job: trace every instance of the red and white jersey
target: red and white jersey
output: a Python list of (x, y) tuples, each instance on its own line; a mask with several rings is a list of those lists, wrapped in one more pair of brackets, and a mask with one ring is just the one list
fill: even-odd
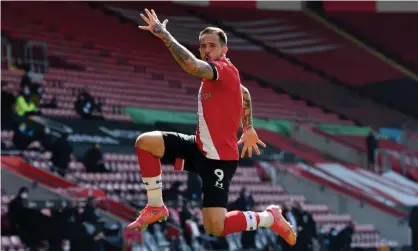
[(196, 138), (199, 149), (208, 159), (223, 160), (239, 160), (239, 155), (237, 141), (237, 135), (241, 121), (242, 107), (242, 97), (240, 76), (238, 71), (232, 63), (224, 57), (216, 61), (210, 63), (214, 71), (214, 80), (203, 79), (199, 92), (198, 99), (198, 125), (196, 131)]

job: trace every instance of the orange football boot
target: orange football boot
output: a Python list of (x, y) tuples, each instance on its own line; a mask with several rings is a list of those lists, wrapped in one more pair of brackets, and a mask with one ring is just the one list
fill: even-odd
[(296, 234), (293, 228), (290, 223), (286, 220), (282, 214), (282, 212), (280, 206), (275, 205), (271, 205), (267, 207), (266, 211), (270, 212), (273, 216), (274, 217), (274, 221), (270, 229), (277, 234), (283, 238), (288, 244), (292, 246), (295, 245), (296, 241)]
[(169, 212), (166, 206), (164, 205), (160, 207), (151, 207), (147, 205), (140, 213), (136, 220), (128, 225), (127, 228), (131, 230), (143, 229), (147, 227), (149, 225), (158, 221), (159, 222), (166, 221), (169, 215)]

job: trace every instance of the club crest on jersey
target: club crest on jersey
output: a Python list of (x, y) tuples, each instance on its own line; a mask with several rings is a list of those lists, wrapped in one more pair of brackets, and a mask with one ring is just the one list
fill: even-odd
[(222, 70), (223, 68), (224, 67), (222, 62), (220, 63), (217, 64), (217, 65), (219, 68), (219, 70)]
[(212, 93), (210, 92), (208, 93), (203, 93), (202, 95), (203, 99), (207, 99), (212, 98)]

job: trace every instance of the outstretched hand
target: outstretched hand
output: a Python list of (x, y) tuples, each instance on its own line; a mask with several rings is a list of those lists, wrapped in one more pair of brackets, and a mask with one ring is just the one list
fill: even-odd
[(143, 20), (149, 25), (147, 26), (138, 26), (139, 29), (146, 30), (150, 31), (151, 33), (160, 38), (162, 38), (165, 34), (167, 32), (166, 28), (167, 22), (168, 24), (168, 19), (166, 19), (161, 23), (158, 18), (154, 10), (152, 8), (150, 13), (149, 9), (145, 9), (145, 11), (148, 17), (147, 17), (141, 13), (140, 15)]
[(244, 131), (239, 141), (238, 140), (238, 145), (244, 144), (243, 147), (241, 154), (241, 158), (245, 157), (246, 152), (248, 152), (248, 157), (252, 157), (253, 148), (258, 156), (259, 154), (260, 156), (260, 151), (257, 144), (259, 144), (265, 148), (266, 147), (265, 143), (260, 140), (254, 128), (251, 128)]

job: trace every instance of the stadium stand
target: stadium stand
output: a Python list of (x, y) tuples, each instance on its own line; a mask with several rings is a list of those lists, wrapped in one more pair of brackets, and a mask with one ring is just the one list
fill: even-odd
[[(410, 149), (405, 146), (392, 141), (393, 140), (379, 139), (377, 157), (376, 161), (379, 168), (376, 169), (379, 173), (382, 169), (389, 168), (384, 165), (390, 165), (389, 169), (393, 170), (412, 179), (417, 180), (417, 152)], [(366, 145), (366, 137), (362, 136), (336, 134), (332, 135), (318, 128), (309, 126), (301, 126), (302, 130), (310, 132), (313, 135), (321, 137), (324, 140), (335, 143), (334, 147), (338, 148), (338, 145), (357, 153), (360, 157), (360, 161), (356, 158), (350, 159), (341, 155), (333, 155), (338, 159), (346, 161), (349, 163), (356, 164), (360, 166), (364, 166), (368, 152)], [(310, 143), (311, 146), (320, 149), (314, 143)], [(353, 157), (353, 155), (349, 156), (346, 152), (345, 156)]]
[[(88, 244), (88, 234), (83, 232), (82, 224), (88, 224), (87, 221), (83, 220), (86, 203), (82, 201), (73, 203), (64, 202), (61, 200), (36, 200), (30, 199), (25, 206), (26, 214), (31, 216), (33, 221), (40, 224), (26, 231), (36, 230), (41, 232), (33, 232), (29, 234), (32, 236), (22, 235), (26, 240), (31, 239), (47, 239), (58, 238), (65, 235), (63, 243), (53, 243), (45, 245), (50, 250), (63, 248), (68, 245), (73, 249), (78, 249), (89, 248), (89, 245), (82, 246), (82, 237)], [(18, 235), (23, 234), (20, 232), (16, 232), (15, 226), (11, 224), (17, 224), (7, 217), (10, 204), (14, 201), (15, 196), (2, 194), (1, 198), (2, 206), (2, 216), (7, 222), (2, 225), (2, 230), (4, 234), (15, 234), (13, 235), (2, 235), (2, 250), (9, 251), (17, 250), (15, 251), (27, 250), (26, 246)], [(104, 243), (111, 250), (117, 250), (117, 246), (120, 246), (122, 236), (120, 226), (114, 225), (114, 223), (106, 222), (108, 241), (111, 237), (116, 240), (111, 245), (112, 241)], [(50, 227), (60, 221), (67, 229), (58, 229)], [(67, 218), (67, 215), (75, 218), (73, 219)], [(55, 234), (50, 232), (55, 231), (56, 236), (50, 237)], [(12, 209), (17, 209), (15, 205)], [(71, 230), (67, 232), (69, 228)]]
[[(127, 203), (144, 200), (144, 190), (143, 185), (139, 183), (140, 179), (140, 174), (136, 162), (136, 157), (133, 155), (119, 154), (105, 154), (106, 164), (112, 172), (110, 173), (85, 173), (83, 165), (78, 162), (73, 162), (69, 165), (72, 171), (66, 178), (67, 180), (76, 181), (79, 186), (87, 188), (96, 188), (105, 190), (108, 197), (120, 202)], [(262, 209), (272, 202), (281, 203), (291, 200), (305, 202), (306, 200), (303, 196), (297, 195), (289, 195), (284, 192), (282, 188), (265, 184), (261, 184), (254, 168), (240, 168), (238, 174), (233, 181), (231, 201), (237, 198), (237, 192), (244, 186), (248, 188), (254, 194), (257, 208)], [(320, 205), (305, 203), (305, 209), (314, 214), (314, 218), (318, 225), (326, 230), (333, 226), (339, 229), (343, 228), (346, 223), (352, 219), (347, 215), (335, 215), (330, 212), (326, 205)], [(378, 233), (371, 225), (362, 225), (360, 224), (356, 226), (356, 233), (353, 238), (354, 238), (353, 246), (372, 246), (379, 245), (384, 243), (392, 245), (396, 245), (396, 243), (388, 242), (384, 240), (380, 240)], [(186, 181), (187, 177), (186, 173), (180, 173), (173, 170), (172, 166), (164, 166), (163, 177), (168, 188), (175, 181)], [(45, 160), (39, 160), (34, 162), (35, 166), (42, 169), (47, 169), (48, 165), (48, 153), (45, 153)]]
[[(359, 13), (355, 14), (345, 13), (338, 13), (338, 15), (329, 11), (328, 16), (332, 18), (337, 23), (343, 25), (347, 30), (351, 31), (361, 39), (371, 43), (374, 47), (383, 51), (391, 53), (395, 57), (405, 62), (409, 66), (416, 68), (418, 64), (417, 60), (418, 52), (415, 45), (418, 43), (418, 39), (413, 32), (409, 33), (408, 31), (414, 31), (413, 24), (417, 22), (416, 14), (412, 13)], [(382, 38), (382, 33), (388, 34)], [(363, 25), (367, 22), (367, 26)], [(398, 28), (402, 26), (402, 30)]]
[[(2, 50), (7, 39), (13, 47), (10, 57), (2, 58), (2, 80), (8, 83), (7, 91), (17, 95), (20, 90), (19, 84), (24, 73), (14, 68), (18, 61), (32, 62), (34, 71), (43, 77), (40, 81), (45, 91), (42, 97), (46, 101), (57, 99), (57, 108), (40, 108), (42, 116), (48, 119), (64, 119), (82, 121), (73, 108), (80, 90), (88, 90), (96, 100), (102, 103), (103, 125), (108, 121), (131, 124), (145, 119), (153, 127), (161, 118), (154, 119), (148, 113), (167, 114), (166, 120), (187, 120), (185, 124), (194, 123), (191, 115), (196, 109), (195, 97), (198, 87), (196, 80), (184, 73), (162, 46), (156, 44), (153, 37), (117, 19), (122, 15), (134, 20), (138, 18), (136, 9), (146, 4), (108, 2), (98, 5), (81, 2), (44, 3), (38, 2), (9, 2), (2, 6)], [(275, 13), (257, 12), (243, 10), (227, 17), (212, 9), (194, 8), (212, 18), (221, 19), (234, 31), (245, 32), (255, 39), (261, 40), (281, 51), (294, 56), (302, 62), (319, 67), (329, 74), (354, 85), (361, 85), (371, 82), (404, 77), (401, 73), (315, 23), (301, 13), (284, 13), (278, 19)], [(2, 176), (5, 169), (30, 179), (43, 178), (38, 181), (49, 185), (49, 189), (73, 195), (81, 194), (85, 197), (99, 194), (105, 203), (98, 208), (124, 221), (132, 220), (145, 199), (144, 187), (140, 182), (141, 176), (135, 155), (126, 153), (124, 148), (116, 152), (117, 146), (106, 151), (104, 158), (107, 173), (88, 173), (80, 160), (72, 159), (64, 179), (50, 173), (51, 151), (23, 150), (24, 161), (16, 157), (4, 157), (2, 161)], [(260, 82), (245, 79), (245, 85), (251, 90), (259, 136), (281, 157), (279, 162), (288, 164), (287, 169), (302, 162), (311, 164), (335, 162), (344, 167), (348, 164), (286, 135), (292, 133), (293, 121), (313, 123), (326, 132), (331, 133), (333, 129), (331, 125), (340, 126), (348, 131), (354, 128), (363, 131), (370, 129), (353, 126), (357, 121), (357, 112), (370, 120), (360, 120), (365, 123), (380, 119), (382, 112), (371, 109), (367, 111), (363, 102), (354, 112), (345, 107), (335, 108), (336, 104), (328, 103), (330, 109), (325, 110), (308, 102), (296, 99), (287, 93), (276, 93), (274, 87), (264, 85)], [(232, 182), (230, 202), (237, 198), (241, 189), (245, 187), (253, 194), (257, 209), (262, 210), (271, 203), (303, 202), (305, 210), (312, 213), (319, 229), (327, 233), (331, 228), (339, 231), (352, 221), (356, 222), (351, 247), (361, 249), (386, 247), (399, 247), (398, 241), (388, 241), (373, 224), (358, 223), (349, 213), (335, 213), (325, 204), (312, 202), (303, 194), (286, 192), (284, 186), (261, 182), (256, 166), (260, 163), (251, 163), (250, 167), (241, 167)], [(287, 83), (302, 82), (311, 86), (321, 86), (324, 79), (266, 51), (261, 47), (232, 33), (229, 37), (230, 55), (242, 71), (275, 81), (283, 81)], [(168, 18), (174, 35), (194, 50), (198, 30), (209, 23), (192, 14), (175, 4), (164, 3), (158, 11)], [(144, 250), (150, 250), (169, 245), (185, 230), (179, 230), (179, 209), (173, 206), (170, 211), (173, 222), (144, 231), (141, 236)], [(168, 189), (177, 181), (186, 182), (187, 174), (173, 171), (171, 163), (163, 166), (164, 189)], [(26, 249), (18, 236), (2, 234), (2, 251), (20, 251)], [(363, 139), (364, 133), (360, 136), (326, 134), (356, 148)], [(271, 231), (257, 231), (257, 247), (262, 248), (268, 244), (268, 239), (278, 244)], [(13, 146), (13, 130), (2, 127), (2, 145)], [(227, 238), (231, 250), (242, 250), (240, 235), (233, 235)], [(7, 214), (7, 207), (12, 195), (2, 192), (2, 223)], [(407, 151), (405, 146), (386, 140), (381, 144), (394, 151)], [(135, 112), (135, 107), (148, 110), (138, 114), (143, 118), (129, 114), (128, 110)], [(199, 208), (193, 208), (193, 212), (198, 218), (198, 224), (202, 224), (202, 215)], [(48, 214), (52, 211), (47, 206), (39, 206), (39, 211)], [(382, 119), (384, 125), (403, 117), (394, 115), (391, 121)], [(10, 166), (11, 160), (19, 160), (20, 165)], [(71, 142), (76, 148), (84, 148), (75, 140)], [(265, 61), (275, 67), (264, 67)], [(283, 167), (279, 165), (273, 168), (280, 171)], [(308, 95), (304, 100), (316, 100)], [(195, 242), (199, 249), (204, 244)], [(29, 61), (28, 54), (33, 56)]]
[[(298, 12), (281, 12), (279, 17), (274, 13), (259, 11), (254, 13), (253, 10), (249, 9), (236, 14), (223, 15), (222, 13), (211, 8), (198, 8), (199, 12), (202, 12), (209, 17), (222, 20), (239, 32), (242, 32), (268, 45), (278, 49), (283, 52), (294, 56), (303, 62), (321, 69), (326, 73), (352, 85), (357, 85), (386, 79), (401, 78), (403, 74), (370, 54), (323, 27), (302, 13)], [(251, 22), (258, 21), (270, 21), (270, 23), (262, 25), (262, 29)], [(339, 62), (337, 65), (333, 62)]]
[[(157, 109), (173, 109), (172, 105), (176, 105), (176, 109), (187, 111), (195, 111), (196, 103), (190, 98), (195, 92), (191, 90), (197, 90), (196, 83), (191, 83), (190, 77), (182, 73), (177, 73), (179, 68), (173, 63), (167, 64), (169, 55), (160, 51), (164, 48), (157, 48), (160, 52), (158, 57), (151, 58), (147, 56), (150, 52), (138, 51), (133, 54), (124, 46), (105, 47), (109, 54), (117, 58), (122, 57), (129, 61), (135, 69), (139, 67), (143, 69), (145, 64), (147, 68), (145, 73), (132, 72), (132, 67), (120, 67), (105, 69), (100, 69), (108, 74), (109, 86), (116, 83), (109, 80), (124, 79), (122, 86), (131, 86), (136, 85), (138, 92), (129, 92), (132, 96), (121, 95), (126, 94), (126, 90), (117, 96), (119, 90), (109, 89), (112, 93), (105, 93), (106, 89), (101, 89), (94, 95), (105, 99), (104, 113), (106, 118), (116, 118), (129, 119), (120, 114), (111, 114), (112, 109), (119, 110), (114, 107), (134, 105), (139, 103), (141, 107)], [(292, 119), (307, 115), (313, 120), (319, 122), (326, 122), (352, 124), (352, 121), (342, 120), (336, 114), (326, 114), (318, 108), (308, 107), (301, 101), (295, 101), (285, 94), (277, 95), (269, 88), (261, 88), (254, 82), (246, 81), (246, 86), (251, 87), (254, 100), (258, 100), (255, 116), (263, 118), (273, 118)], [(55, 70), (49, 72), (46, 81), (64, 81), (70, 78), (74, 83), (64, 83), (65, 87), (74, 88), (81, 88), (88, 83), (90, 88), (95, 91), (103, 81), (102, 76), (88, 72), (89, 77), (82, 80), (78, 80), (83, 74), (69, 71)], [(106, 17), (108, 29), (119, 33), (123, 32), (114, 18)], [(71, 58), (70, 62), (79, 63), (84, 61), (74, 61), (72, 57), (79, 57), (76, 53), (62, 54), (60, 48), (50, 46), (51, 54), (67, 55)], [(81, 40), (80, 44), (91, 42), (100, 37), (100, 34), (91, 35), (83, 41), (81, 35), (85, 35), (80, 31), (77, 37)], [(74, 99), (67, 96), (58, 102), (59, 107), (68, 108)], [(141, 34), (137, 39), (141, 41), (141, 46), (149, 46), (153, 43), (147, 35)], [(74, 8), (82, 9), (86, 7), (85, 22), (92, 18), (87, 4), (78, 3)], [(36, 31), (31, 38), (38, 40), (51, 42), (56, 39), (50, 32), (50, 37), (45, 40)], [(66, 4), (56, 4), (54, 13), (67, 12)], [(126, 29), (131, 31), (117, 36), (122, 38), (134, 32), (126, 25)], [(89, 50), (89, 53), (100, 54), (100, 46), (95, 44), (98, 48), (94, 50)], [(74, 32), (78, 24), (72, 24), (72, 29), (68, 28), (68, 32)], [(154, 95), (157, 89), (166, 91), (161, 95)], [(168, 96), (177, 98), (175, 103), (167, 100)], [(268, 101), (280, 101), (275, 108)], [(69, 110), (62, 110), (64, 116), (74, 116), (74, 114), (66, 114)], [(51, 90), (49, 95), (56, 94), (60, 89)], [(140, 48), (132, 38), (133, 48)], [(123, 48), (124, 52), (116, 52), (114, 48)], [(19, 34), (19, 29), (12, 29), (15, 31), (10, 35)], [(51, 111), (46, 109), (46, 115), (50, 112), (57, 113), (61, 110)], [(93, 67), (87, 60), (86, 68)], [(101, 20), (100, 12), (95, 14), (99, 15), (96, 20)], [(294, 72), (293, 76), (299, 76), (299, 72)], [(97, 82), (92, 86), (89, 80)], [(119, 40), (112, 45), (118, 45), (121, 40)], [(60, 43), (67, 43), (66, 41), (61, 39)], [(142, 83), (133, 83), (140, 79)], [(63, 21), (58, 18), (57, 23)], [(6, 22), (4, 29), (8, 27)], [(54, 17), (49, 15), (50, 20)], [(153, 85), (149, 84), (152, 79)], [(57, 18), (61, 17), (57, 13)], [(141, 84), (140, 89), (137, 84)]]
[[(198, 36), (200, 26), (219, 25), (228, 31), (230, 35), (229, 44), (232, 49), (230, 53), (232, 59), (237, 59), (236, 65), (244, 72), (263, 77), (268, 80), (269, 85), (277, 87), (299, 97), (322, 107), (364, 124), (374, 124), (378, 126), (391, 124), (396, 125), (412, 120), (411, 117), (394, 110), (377, 104), (366, 98), (362, 98), (339, 85), (329, 84), (336, 79), (327, 80), (323, 79), (313, 80), (309, 72), (313, 69), (301, 63), (296, 63), (297, 58), (289, 58), (296, 55), (290, 53), (285, 57), (271, 57), (276, 54), (265, 47), (262, 42), (254, 39), (246, 33), (240, 33), (238, 28), (247, 25), (251, 25), (251, 20), (240, 21), (240, 26), (236, 29), (228, 22), (224, 22), (214, 18), (220, 13), (213, 13), (210, 9), (193, 7), (192, 10), (199, 13), (184, 14), (184, 10), (175, 5), (162, 6), (163, 18), (169, 18), (174, 25), (173, 33), (182, 43), (191, 44), (192, 48), (196, 48), (195, 40), (190, 38)], [(112, 11), (136, 24), (140, 23), (137, 18), (141, 9), (142, 4), (116, 3), (108, 3), (105, 8)], [(282, 39), (291, 47), (293, 42), (297, 48), (297, 45), (305, 42), (305, 33), (284, 30), (277, 32), (281, 35), (277, 39)], [(279, 60), (284, 61), (277, 65), (274, 73), (267, 73), (271, 68), (258, 67), (263, 64), (257, 61), (272, 62)], [(255, 28), (265, 24), (273, 25), (275, 21), (267, 11), (265, 20), (258, 21), (253, 24)], [(361, 54), (374, 60), (368, 52), (357, 49)], [(301, 54), (302, 55), (315, 56), (317, 52)], [(387, 67), (384, 62), (379, 60), (381, 67)], [(379, 77), (380, 81), (392, 79), (383, 77)], [(272, 75), (277, 73), (281, 74), (278, 78)], [(389, 70), (398, 74), (396, 69)], [(321, 78), (324, 73), (316, 74)], [(204, 20), (200, 12), (205, 13)], [(293, 65), (293, 69), (288, 69), (289, 65)], [(350, 45), (352, 41), (344, 41)], [(303, 72), (296, 71), (299, 67)], [(228, 17), (221, 20), (227, 20), (232, 17)], [(350, 47), (357, 48), (357, 46), (353, 45)], [(282, 64), (287, 61), (287, 66)], [(290, 72), (293, 76), (287, 76)], [(303, 82), (296, 78), (302, 78)], [(176, 10), (173, 15), (172, 9)], [(346, 48), (342, 47), (340, 51)]]

